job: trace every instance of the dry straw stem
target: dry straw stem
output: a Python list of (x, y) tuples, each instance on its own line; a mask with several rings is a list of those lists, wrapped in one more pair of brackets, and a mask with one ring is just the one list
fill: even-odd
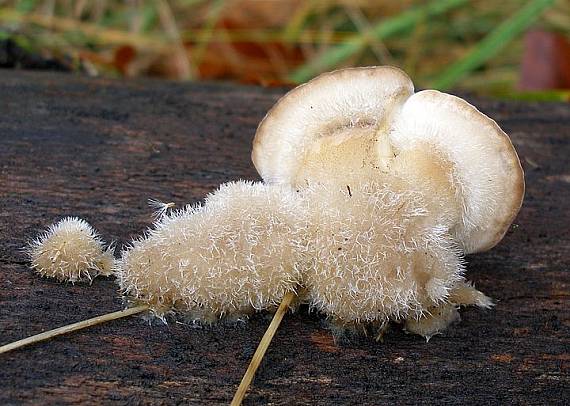
[(5, 22), (13, 22), (27, 24), (34, 24), (44, 28), (56, 31), (78, 31), (90, 37), (95, 38), (103, 43), (116, 44), (128, 44), (156, 50), (168, 49), (168, 43), (161, 38), (144, 35), (135, 34), (119, 30), (99, 27), (95, 24), (83, 22), (70, 18), (54, 16), (46, 16), (39, 14), (22, 14), (8, 8), (2, 8), (0, 11), (0, 21)]
[(50, 339), (54, 337), (106, 322), (136, 314), (147, 310), (149, 306), (143, 305), (107, 314), (61, 327), (32, 336), (0, 347), (0, 354), (4, 353), (26, 346)]
[(240, 406), (256, 372), (270, 344), (272, 339), (292, 301), (295, 296), (294, 292), (288, 292), (284, 297), (269, 326), (261, 340), (245, 374), (244, 375), (231, 403), (231, 406)]
[[(48, 16), (40, 14), (24, 14), (9, 8), (0, 8), (0, 22), (4, 22), (34, 25), (57, 32), (77, 32), (103, 44), (120, 45), (129, 45), (159, 52), (172, 50), (170, 40), (161, 33), (152, 34), (148, 33), (143, 34), (100, 26), (95, 23), (86, 22), (63, 16)], [(293, 40), (283, 36), (281, 32), (276, 30), (253, 28), (234, 28), (230, 30), (217, 28), (210, 29), (206, 28), (189, 29), (179, 32), (180, 37), (183, 42), (189, 42), (208, 45), (214, 37), (217, 42), (227, 42), (232, 43), (241, 42), (271, 43), (282, 40), (286, 43), (299, 43), (303, 44), (324, 43), (342, 44), (355, 35), (350, 32), (342, 32), (338, 31), (329, 33), (314, 29), (305, 29)]]
[(305, 82), (319, 73), (340, 65), (347, 59), (353, 55), (361, 51), (372, 42), (371, 37), (376, 41), (383, 40), (392, 37), (408, 30), (412, 29), (417, 22), (427, 17), (435, 17), (448, 11), (466, 4), (468, 0), (440, 0), (433, 1), (421, 6), (414, 7), (394, 17), (385, 19), (379, 22), (363, 35), (362, 33), (355, 34), (345, 40), (345, 42), (334, 47), (305, 64), (300, 67), (289, 76), (289, 79), (297, 83)]

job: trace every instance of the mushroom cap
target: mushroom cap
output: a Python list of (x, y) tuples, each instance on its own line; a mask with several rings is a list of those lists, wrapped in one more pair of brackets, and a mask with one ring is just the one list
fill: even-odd
[[(331, 140), (337, 147), (350, 137), (372, 137), (378, 128), (388, 123), (397, 110), (414, 91), (412, 82), (404, 72), (395, 67), (362, 67), (344, 69), (322, 74), (308, 82), (293, 89), (280, 99), (269, 111), (259, 125), (253, 143), (252, 160), (261, 177), (268, 183), (297, 184), (303, 182), (299, 177), (299, 173), (308, 155), (321, 147), (320, 141)], [(342, 159), (342, 156), (324, 158), (329, 160)], [(355, 160), (366, 158), (356, 153)], [(355, 166), (361, 165), (356, 161)]]
[(494, 121), (460, 98), (431, 90), (414, 93), (413, 84), (404, 71), (391, 67), (366, 67), (344, 69), (323, 74), (283, 96), (267, 114), (258, 127), (253, 144), (252, 160), (261, 177), (268, 183), (288, 184), (298, 187), (309, 181), (341, 182), (364, 175), (379, 178), (390, 171), (390, 161), (402, 151), (420, 144), (429, 145), (453, 164), (451, 187), (455, 187), (460, 204), (461, 220), (453, 230), (466, 253), (480, 252), (491, 248), (501, 240), (520, 209), (524, 194), (524, 176), (518, 157), (509, 138)]
[(433, 90), (425, 90), (415, 94), (406, 101), (393, 124), (389, 137), (395, 154), (404, 149), (408, 149), (418, 142), (427, 142), (446, 157), (453, 165), (454, 184), (458, 189), (461, 206), (461, 222), (457, 226), (455, 232), (466, 253), (473, 253), (488, 250), (494, 246), (502, 239), (521, 207), (525, 188), (523, 171), (518, 156), (507, 134), (490, 118), (461, 98)]

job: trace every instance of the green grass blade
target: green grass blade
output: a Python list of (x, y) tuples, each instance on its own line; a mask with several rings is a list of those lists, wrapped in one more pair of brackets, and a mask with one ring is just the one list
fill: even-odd
[(32, 11), (36, 6), (38, 2), (37, 0), (21, 0), (16, 3), (15, 9), (19, 12), (22, 13), (28, 13)]
[(142, 19), (140, 31), (144, 33), (150, 32), (156, 25), (158, 20), (159, 20), (158, 13), (156, 9), (153, 5), (145, 4), (141, 11), (141, 15)]
[(226, 6), (226, 0), (215, 0), (211, 2), (209, 11), (205, 23), (205, 36), (204, 40), (199, 43), (193, 51), (192, 57), (195, 65), (200, 66), (209, 44), (214, 38), (213, 34), (216, 26), (222, 16), (222, 12)]
[(467, 55), (452, 65), (439, 76), (432, 81), (431, 87), (442, 90), (446, 90), (457, 84), (460, 80), (494, 56), (509, 43), (530, 26), (541, 14), (545, 10), (554, 3), (554, 0), (533, 0), (526, 5), (482, 39)]
[(375, 25), (371, 31), (365, 35), (357, 34), (347, 39), (347, 41), (335, 47), (299, 68), (292, 73), (289, 78), (291, 81), (299, 83), (306, 81), (321, 72), (337, 66), (346, 59), (360, 51), (367, 45), (368, 39), (366, 35), (370, 37), (382, 40), (410, 29), (422, 18), (435, 16), (444, 13), (449, 10), (466, 4), (468, 0), (435, 0), (426, 5), (413, 8), (398, 15), (387, 19)]

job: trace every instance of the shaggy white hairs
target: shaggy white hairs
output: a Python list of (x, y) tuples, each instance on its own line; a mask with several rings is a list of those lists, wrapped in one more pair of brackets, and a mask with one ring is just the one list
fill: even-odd
[(96, 232), (86, 221), (73, 217), (67, 217), (54, 224), (29, 245), (26, 250), (30, 258), (32, 268), (42, 276), (54, 278), (60, 281), (78, 282), (83, 281), (90, 281), (98, 275), (107, 276), (111, 274), (114, 260), (111, 247), (105, 249), (103, 242)]
[(206, 197), (204, 204), (185, 208), (163, 216), (143, 238), (133, 241), (132, 246), (123, 251), (121, 259), (117, 261), (117, 276), (122, 292), (136, 301), (148, 304), (156, 315), (161, 316), (171, 310), (181, 311), (205, 321), (212, 321), (224, 315), (238, 316), (277, 305), (288, 291), (295, 291), (302, 281), (297, 252), (303, 249), (305, 230), (301, 227), (306, 217), (301, 202), (290, 188), (243, 181), (222, 184), (219, 189)]
[[(275, 308), (287, 292), (299, 292), (300, 298), (328, 316), (339, 327), (371, 322), (404, 321), (407, 329), (429, 338), (458, 318), (456, 307), (461, 304), (475, 304), (488, 308), (490, 300), (464, 281), (463, 255), (454, 239), (452, 228), (459, 210), (449, 167), (425, 144), (421, 155), (416, 150), (401, 154), (392, 167), (397, 175), (385, 175), (382, 182), (366, 179), (341, 186), (334, 182), (318, 182), (299, 190), (293, 190), (288, 186), (242, 181), (223, 184), (202, 203), (175, 211), (162, 210), (153, 227), (124, 250), (114, 267), (122, 293), (135, 303), (147, 304), (155, 315), (162, 318), (169, 312), (181, 313), (188, 317), (211, 323), (223, 316), (241, 317), (254, 311)], [(84, 221), (74, 218), (66, 218), (53, 226), (32, 244), (29, 251), (34, 269), (43, 275), (69, 281), (90, 279), (99, 274), (110, 274), (113, 258), (93, 229)], [(427, 171), (433, 174), (422, 182), (418, 181)]]
[(304, 283), (310, 304), (329, 316), (337, 327), (348, 326), (370, 322), (383, 326), (389, 320), (405, 321), (406, 330), (422, 335), (428, 339), (459, 318), (456, 306), (463, 305), (491, 306), (491, 300), (464, 281), (463, 251), (455, 236), (455, 228), (461, 214), (461, 200), (458, 196), (454, 168), (442, 153), (430, 143), (417, 143), (414, 147), (399, 153), (390, 164), (390, 174), (384, 173), (379, 183), (377, 175), (367, 179), (363, 171), (360, 182), (349, 176), (344, 179), (350, 183), (340, 187), (337, 179), (314, 183), (302, 191), (310, 221), (311, 232), (309, 250), (302, 255), (306, 258)]
[(393, 179), (390, 184), (375, 184), (353, 185), (351, 191), (333, 186), (309, 188), (306, 197), (312, 206), (310, 213), (314, 234), (307, 257), (308, 261), (305, 281), (310, 302), (320, 310), (344, 323), (381, 321), (391, 319), (396, 320), (421, 317), (427, 308), (445, 303), (453, 286), (462, 279), (463, 268), (461, 255), (444, 225), (438, 224), (426, 224), (427, 211), (424, 197), (416, 191), (398, 191), (397, 179)]
[(203, 322), (213, 322), (224, 316), (241, 317), (258, 310), (275, 308), (288, 291), (298, 293), (300, 299), (328, 316), (336, 327), (346, 327), (364, 323), (384, 325), (390, 320), (403, 321), (407, 330), (429, 338), (460, 317), (456, 307), (470, 303), (489, 308), (491, 300), (467, 283), (464, 278), (463, 254), (453, 231), (461, 211), (461, 204), (456, 191), (453, 168), (432, 145), (418, 142), (417, 147), (400, 153), (391, 163), (391, 174), (384, 173), (379, 182), (376, 176), (348, 176), (346, 185), (333, 178), (312, 183), (303, 188), (243, 181), (226, 183), (205, 198), (204, 203), (169, 212), (173, 204), (152, 203), (160, 210), (153, 227), (122, 251), (121, 258), (115, 261), (93, 229), (85, 221), (66, 217), (32, 243), (29, 251), (34, 269), (41, 274), (72, 282), (92, 278), (98, 274), (111, 274), (113, 261), (121, 292), (134, 303), (148, 305), (153, 313), (161, 318), (171, 311)]
[(461, 304), (489, 305), (488, 298), (465, 283), (462, 253), (450, 229), (456, 218), (455, 192), (449, 188), (450, 174), (443, 173), (417, 185), (417, 178), (427, 170), (436, 171), (442, 164), (427, 148), (423, 159), (407, 162), (398, 176), (386, 175), (382, 183), (366, 180), (349, 185), (321, 182), (297, 191), (287, 186), (240, 181), (223, 184), (200, 205), (189, 206), (161, 217), (144, 237), (135, 240), (116, 263), (116, 272), (122, 292), (135, 302), (149, 305), (155, 315), (162, 317), (170, 311), (183, 313), (195, 319), (211, 322), (223, 316), (240, 316), (276, 306), (288, 291), (301, 293), (301, 298), (330, 317), (338, 325), (395, 320), (408, 321), (407, 329), (429, 337), (456, 319), (452, 309)]

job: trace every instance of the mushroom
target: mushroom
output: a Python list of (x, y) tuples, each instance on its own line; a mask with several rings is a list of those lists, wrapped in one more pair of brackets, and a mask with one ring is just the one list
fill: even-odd
[(224, 316), (240, 317), (256, 310), (279, 308), (233, 401), (239, 404), (279, 322), (295, 295), (323, 312), (342, 328), (370, 323), (379, 325), (381, 335), (390, 319), (403, 322), (407, 330), (429, 338), (459, 318), (458, 305), (492, 306), (491, 300), (464, 279), (464, 254), (491, 249), (504, 235), (520, 208), (524, 192), (523, 172), (511, 141), (495, 122), (459, 98), (434, 91), (414, 92), (411, 80), (400, 70), (389, 67), (348, 68), (325, 74), (289, 92), (266, 114), (255, 135), (252, 159), (265, 183), (240, 181), (223, 184), (201, 204), (170, 212), (171, 204), (153, 203), (159, 210), (154, 227), (124, 250), (114, 266), (120, 289), (136, 307), (1, 347), (0, 353), (88, 325), (149, 310), (160, 317), (172, 311), (208, 322)]
[(413, 92), (413, 83), (401, 70), (390, 67), (349, 68), (325, 74), (289, 92), (272, 108), (260, 124), (254, 140), (252, 160), (265, 182), (229, 182), (207, 197), (204, 204), (166, 213), (171, 204), (163, 205), (154, 227), (124, 250), (115, 268), (121, 290), (132, 302), (149, 308), (160, 317), (173, 310), (209, 322), (224, 316), (240, 317), (256, 310), (274, 308), (289, 293), (302, 292), (301, 298), (343, 326), (372, 322), (383, 325), (390, 320), (404, 321), (410, 329), (428, 337), (456, 318), (456, 306), (473, 304), (488, 308), (492, 301), (464, 280), (463, 254), (489, 249), (501, 239), (521, 205), (524, 189), (522, 169), (510, 140), (496, 123), (459, 98), (434, 91)]
[(448, 203), (454, 203), (457, 220), (453, 232), (467, 254), (489, 250), (501, 240), (520, 208), (524, 194), (523, 172), (517, 155), (509, 138), (494, 121), (460, 98), (433, 90), (414, 92), (412, 83), (405, 73), (394, 67), (365, 67), (344, 69), (324, 74), (294, 89), (281, 98), (260, 123), (254, 139), (252, 157), (255, 166), (266, 183), (289, 184), (297, 188), (316, 182), (353, 186), (349, 183), (383, 179), (385, 173), (411, 177), (410, 181), (420, 190), (423, 183), (430, 183), (426, 189), (451, 192)]
[(368, 321), (404, 320), (409, 330), (429, 337), (457, 318), (455, 306), (469, 304), (489, 307), (492, 302), (463, 279), (463, 255), (488, 250), (501, 240), (520, 208), (524, 193), (524, 177), (518, 157), (508, 137), (494, 121), (460, 98), (431, 90), (414, 93), (411, 81), (401, 70), (388, 67), (347, 68), (325, 74), (289, 92), (270, 110), (259, 126), (253, 144), (252, 160), (265, 182), (292, 185), (319, 207), (311, 211), (315, 260), (306, 270), (307, 291), (311, 302), (341, 324)]

